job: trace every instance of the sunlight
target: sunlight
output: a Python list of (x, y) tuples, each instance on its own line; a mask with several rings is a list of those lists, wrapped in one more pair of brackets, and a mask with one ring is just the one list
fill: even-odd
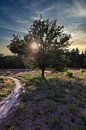
[(34, 41), (32, 42), (31, 43), (31, 49), (35, 51), (39, 51), (38, 50), (40, 46), (40, 44), (38, 42)]
[(39, 47), (37, 43), (35, 41), (31, 43), (31, 48), (34, 50), (38, 50)]

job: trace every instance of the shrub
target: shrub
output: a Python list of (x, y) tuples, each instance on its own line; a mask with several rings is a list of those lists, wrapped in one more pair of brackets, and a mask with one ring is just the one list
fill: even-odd
[(80, 117), (83, 121), (85, 124), (86, 122), (86, 112), (81, 112)]
[(49, 123), (49, 127), (51, 130), (60, 124), (60, 118), (57, 117), (53, 117)]
[(71, 72), (67, 72), (66, 76), (67, 74), (67, 78), (68, 77), (72, 78), (73, 77), (73, 73)]
[(69, 111), (72, 112), (79, 112), (79, 109), (77, 105), (73, 104), (72, 103), (69, 107)]
[(86, 72), (86, 70), (84, 69), (80, 69), (81, 74), (82, 73)]
[(29, 93), (28, 92), (26, 93), (22, 93), (21, 95), (23, 102), (27, 102), (30, 97)]

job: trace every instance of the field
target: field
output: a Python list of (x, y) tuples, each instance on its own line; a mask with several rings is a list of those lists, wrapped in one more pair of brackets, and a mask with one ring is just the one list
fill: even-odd
[(86, 128), (86, 71), (81, 69), (82, 70), (70, 70), (63, 72), (56, 72), (58, 73), (52, 72), (46, 72), (46, 78), (44, 79), (43, 80), (40, 76), (40, 71), (36, 71), (31, 73), (19, 73), (14, 75), (20, 80), (23, 87), (22, 93), (21, 93), (19, 102), (16, 105), (13, 113), (11, 113), (6, 121), (7, 122), (3, 122), (3, 126), (1, 130), (82, 130), (80, 129), (85, 130)]

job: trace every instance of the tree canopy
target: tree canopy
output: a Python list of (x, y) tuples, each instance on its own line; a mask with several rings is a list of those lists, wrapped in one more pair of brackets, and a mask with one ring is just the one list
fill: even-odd
[[(33, 21), (33, 22), (28, 31), (28, 34), (25, 36), (24, 37), (22, 41), (18, 36), (14, 35), (13, 34), (13, 39), (10, 44), (9, 47), (9, 48), (13, 53), (18, 54), (20, 55), (29, 57), (33, 59), (41, 70), (42, 70), (42, 77), (44, 77), (44, 72), (46, 68), (47, 67), (51, 66), (52, 68), (53, 66), (57, 68), (60, 66), (58, 65), (63, 66), (64, 63), (66, 63), (66, 59), (67, 59), (66, 55), (65, 55), (68, 50), (68, 47), (70, 44), (69, 40), (71, 36), (68, 34), (63, 33), (63, 26), (58, 26), (57, 24), (57, 20), (52, 20), (52, 21), (48, 19), (43, 19), (41, 16), (40, 19)], [(33, 49), (32, 46), (32, 45), (34, 41), (37, 45), (37, 47)]]

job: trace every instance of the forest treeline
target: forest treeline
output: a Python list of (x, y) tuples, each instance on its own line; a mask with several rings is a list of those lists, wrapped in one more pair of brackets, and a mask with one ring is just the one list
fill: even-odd
[[(69, 61), (65, 67), (68, 68), (77, 69), (82, 68), (86, 68), (86, 51), (81, 53), (80, 52), (78, 48), (74, 49), (74, 48), (66, 54), (69, 60), (67, 61)], [(0, 54), (0, 69), (13, 69), (22, 68), (26, 68), (26, 66), (23, 61), (21, 57), (17, 55), (3, 56), (5, 55)], [(64, 64), (59, 62), (58, 65), (58, 67), (55, 66), (54, 68), (56, 69), (54, 70), (62, 70), (62, 66), (64, 69), (63, 65), (64, 67)], [(35, 69), (33, 68), (37, 68), (37, 65), (33, 64), (35, 65), (31, 65), (31, 60), (29, 65), (29, 60), (28, 62), (28, 68)], [(61, 66), (61, 69), (60, 68)]]
[(21, 68), (25, 68), (24, 64), (21, 58), (21, 57), (15, 55), (3, 56), (1, 53), (0, 56), (0, 69), (12, 69)]

